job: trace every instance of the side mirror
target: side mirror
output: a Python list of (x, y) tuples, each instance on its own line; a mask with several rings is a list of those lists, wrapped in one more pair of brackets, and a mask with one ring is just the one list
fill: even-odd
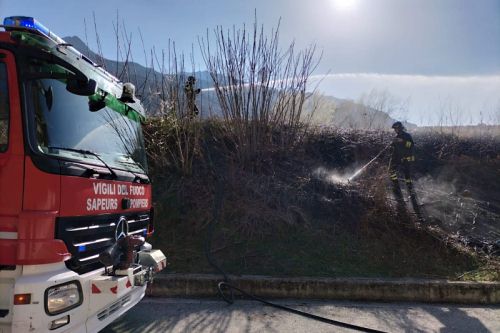
[(68, 91), (77, 95), (86, 96), (90, 96), (95, 94), (97, 89), (97, 84), (95, 80), (91, 79), (85, 80), (81, 78), (73, 77), (67, 79), (66, 89), (68, 90)]

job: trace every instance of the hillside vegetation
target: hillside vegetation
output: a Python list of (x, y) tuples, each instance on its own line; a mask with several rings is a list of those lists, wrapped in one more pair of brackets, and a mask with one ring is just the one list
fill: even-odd
[[(297, 276), (358, 276), (467, 278), (492, 280), (499, 279), (496, 241), (500, 224), (499, 184), (495, 181), (500, 175), (499, 145), (497, 141), (478, 141), (437, 134), (416, 135), (417, 153), (416, 171), (417, 187), (426, 215), (425, 222), (419, 223), (409, 207), (407, 216), (402, 217), (396, 213), (391, 197), (386, 174), (387, 156), (383, 157), (355, 182), (346, 184), (343, 177), (370, 159), (392, 139), (390, 134), (382, 132), (307, 131), (292, 145), (282, 146), (283, 138), (290, 134), (268, 129), (268, 140), (248, 157), (242, 160), (238, 140), (222, 120), (188, 121), (173, 126), (165, 117), (151, 120), (146, 128), (149, 147), (157, 213), (155, 244), (165, 251), (171, 263), (169, 272), (215, 272), (206, 259), (207, 250), (224, 269), (231, 273)], [(178, 153), (189, 146), (189, 153), (182, 157)], [(182, 163), (181, 158), (190, 159), (189, 167)]]

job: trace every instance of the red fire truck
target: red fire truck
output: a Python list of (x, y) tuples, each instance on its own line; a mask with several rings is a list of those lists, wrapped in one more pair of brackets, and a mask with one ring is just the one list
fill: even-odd
[(2, 24), (5, 31), (0, 31), (0, 332), (97, 332), (140, 301), (153, 274), (166, 266), (166, 259), (161, 251), (153, 249), (145, 240), (153, 231), (153, 213), (151, 203), (151, 187), (147, 172), (146, 156), (141, 128), (145, 112), (134, 94), (134, 85), (121, 82), (31, 17), (7, 17)]

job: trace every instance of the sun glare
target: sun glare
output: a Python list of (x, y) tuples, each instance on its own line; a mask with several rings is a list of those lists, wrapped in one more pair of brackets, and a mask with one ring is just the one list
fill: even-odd
[(350, 11), (356, 8), (358, 1), (359, 0), (330, 0), (332, 1), (335, 8), (336, 9), (340, 11)]

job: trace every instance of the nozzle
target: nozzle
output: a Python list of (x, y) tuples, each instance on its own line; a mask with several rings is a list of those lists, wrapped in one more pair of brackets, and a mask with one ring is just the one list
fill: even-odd
[(118, 244), (119, 243), (115, 243), (104, 251), (99, 254), (99, 259), (102, 264), (106, 266), (117, 266), (120, 261), (122, 253)]

